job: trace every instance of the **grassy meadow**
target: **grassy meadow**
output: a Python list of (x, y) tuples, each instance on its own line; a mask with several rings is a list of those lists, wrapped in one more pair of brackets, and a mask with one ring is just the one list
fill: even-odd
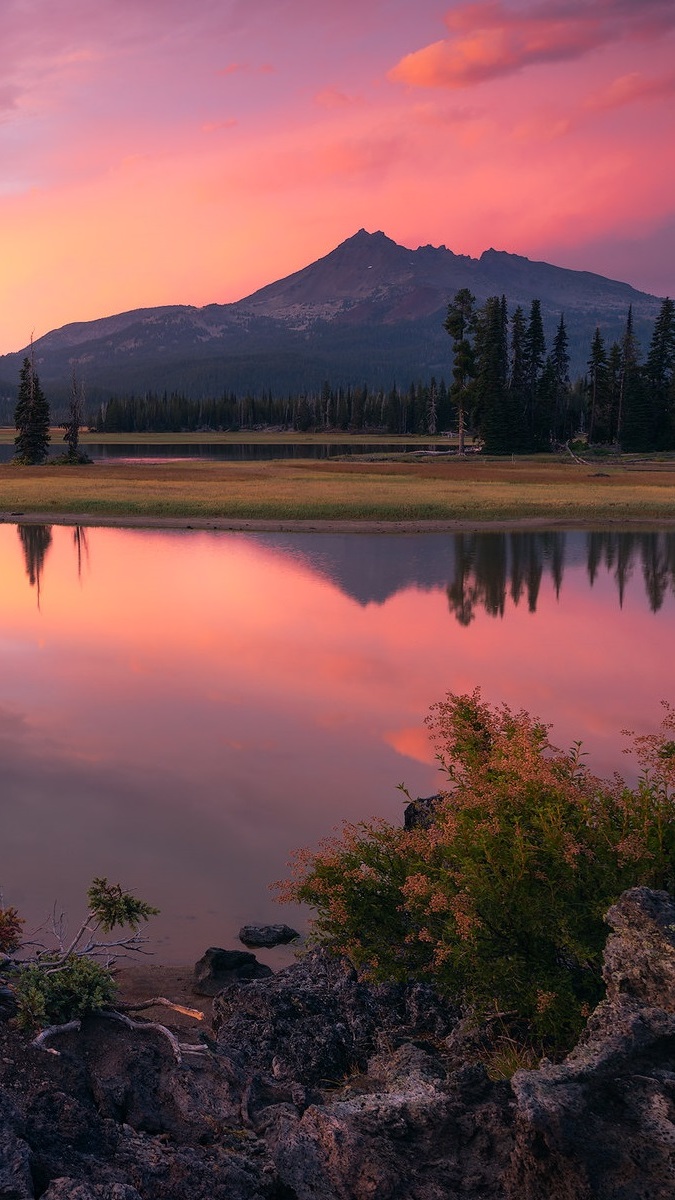
[(314, 460), (303, 459), (250, 462), (194, 461), (108, 465), (20, 467), (13, 464), (0, 465), (0, 513), (6, 520), (19, 516), (68, 514), (95, 522), (96, 517), (257, 520), (267, 521), (320, 520), (398, 522), (404, 521), (479, 522), (536, 518), (554, 521), (634, 521), (675, 520), (675, 462), (672, 458), (652, 461), (590, 464), (541, 458), (509, 460), (430, 458), (413, 461)]

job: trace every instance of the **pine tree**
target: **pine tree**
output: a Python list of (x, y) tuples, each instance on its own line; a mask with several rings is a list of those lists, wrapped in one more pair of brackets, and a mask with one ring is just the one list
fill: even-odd
[(663, 302), (655, 324), (644, 372), (649, 393), (653, 449), (669, 450), (675, 446), (675, 304), (667, 297)]
[(562, 313), (550, 357), (552, 372), (554, 394), (553, 399), (553, 434), (555, 439), (559, 441), (565, 441), (569, 435), (568, 428), (568, 416), (570, 392), (568, 337), (563, 314)]
[(527, 449), (527, 435), (525, 427), (527, 386), (526, 377), (525, 346), (526, 331), (525, 316), (522, 307), (518, 306), (514, 312), (511, 324), (511, 347), (508, 386), (510, 420), (513, 432), (514, 450), (518, 452)]
[(540, 302), (537, 298), (532, 300), (529, 321), (525, 334), (523, 348), (526, 402), (525, 423), (526, 435), (529, 442), (528, 449), (538, 449), (541, 438), (540, 421), (538, 421), (536, 411), (539, 398), (539, 387), (542, 376), (546, 353), (546, 347)]
[(24, 465), (41, 465), (47, 458), (50, 439), (50, 416), (49, 405), (44, 395), (31, 358), (25, 357), (21, 370), (18, 397), (15, 413), (15, 425), (17, 432), (15, 439), (15, 460)]
[(588, 363), (587, 389), (588, 397), (588, 413), (587, 434), (589, 443), (605, 440), (605, 433), (607, 426), (607, 412), (609, 405), (609, 385), (608, 364), (604, 341), (600, 329), (596, 327)]
[(513, 434), (508, 418), (508, 404), (507, 381), (508, 372), (507, 315), (505, 302), (496, 296), (488, 299), (478, 316), (476, 339), (476, 374), (475, 397), (477, 428), (482, 439), (485, 452), (491, 454), (509, 453), (514, 449)]
[(641, 451), (649, 449), (651, 440), (649, 413), (639, 365), (639, 346), (633, 327), (632, 304), (628, 311), (626, 326), (621, 343), (621, 371), (619, 393), (619, 406), (617, 422), (617, 439), (624, 450)]
[(473, 339), (476, 327), (475, 298), (467, 287), (458, 291), (448, 309), (444, 327), (453, 340), (453, 382), (451, 394), (458, 411), (459, 439), (458, 451), (460, 455), (464, 455), (465, 426), (467, 410), (472, 394), (472, 383), (475, 376), (475, 365)]

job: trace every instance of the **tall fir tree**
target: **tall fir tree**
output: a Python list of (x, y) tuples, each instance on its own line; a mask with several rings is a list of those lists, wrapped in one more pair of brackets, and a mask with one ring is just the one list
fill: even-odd
[(639, 345), (634, 331), (632, 305), (629, 307), (624, 335), (621, 341), (621, 368), (617, 425), (617, 439), (623, 450), (642, 451), (650, 449), (650, 414), (641, 373)]
[(669, 298), (665, 298), (656, 320), (644, 371), (650, 404), (650, 421), (653, 449), (668, 450), (675, 448), (675, 303)]
[(568, 337), (563, 314), (561, 315), (550, 357), (553, 391), (553, 438), (560, 442), (566, 441), (570, 436), (569, 419), (570, 381), (569, 374), (570, 360), (568, 348)]
[(475, 364), (474, 341), (476, 326), (475, 298), (468, 288), (462, 288), (456, 294), (453, 301), (449, 304), (444, 327), (452, 339), (453, 357), (453, 384), (451, 390), (451, 395), (457, 409), (458, 416), (459, 454), (464, 454), (466, 421), (472, 398), (472, 391), (476, 370)]
[(525, 414), (525, 427), (528, 444), (527, 448), (533, 450), (542, 449), (542, 422), (538, 418), (537, 409), (539, 393), (546, 353), (546, 345), (541, 312), (541, 305), (539, 299), (532, 299), (530, 314), (524, 340), (525, 390), (526, 403)]
[(475, 396), (476, 428), (482, 438), (484, 451), (489, 454), (500, 454), (513, 452), (513, 431), (509, 420), (507, 383), (508, 377), (507, 313), (505, 299), (494, 296), (488, 299), (478, 315), (476, 338), (476, 373)]
[(600, 328), (596, 327), (588, 362), (587, 389), (587, 435), (589, 443), (605, 441), (608, 424), (609, 394), (609, 380), (608, 363), (604, 341)]
[(15, 460), (24, 465), (40, 465), (47, 459), (50, 440), (50, 414), (49, 405), (44, 395), (31, 357), (25, 357), (21, 368), (18, 397), (15, 413), (15, 425), (17, 432), (14, 442), (15, 446)]
[(527, 378), (525, 352), (526, 324), (524, 311), (520, 305), (515, 309), (511, 322), (511, 343), (508, 381), (509, 415), (513, 433), (514, 449), (517, 452), (527, 449), (528, 437), (525, 425), (527, 402)]

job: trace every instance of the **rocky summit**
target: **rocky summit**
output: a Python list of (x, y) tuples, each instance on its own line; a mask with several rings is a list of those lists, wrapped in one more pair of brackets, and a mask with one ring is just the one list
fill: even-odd
[(52, 1038), (44, 1049), (27, 1044), (6, 1019), (0, 1026), (0, 1198), (7, 1200), (359, 1200), (673, 1200), (675, 1188), (675, 903), (664, 893), (638, 888), (625, 893), (607, 916), (611, 931), (605, 955), (606, 997), (593, 1014), (577, 1047), (560, 1065), (547, 1063), (494, 1083), (474, 1056), (457, 1011), (420, 983), (372, 986), (345, 962), (317, 951), (274, 976), (227, 984), (214, 1000), (213, 1035), (181, 1048), (155, 1025), (97, 1017)]
[[(257, 394), (270, 389), (276, 396), (320, 389), (325, 379), (333, 386), (407, 387), (413, 382), (452, 377), (452, 345), (442, 325), (449, 303), (460, 288), (469, 288), (481, 305), (489, 296), (506, 296), (511, 314), (518, 304), (528, 311), (533, 299), (539, 299), (550, 349), (561, 314), (565, 316), (573, 374), (585, 374), (594, 330), (599, 326), (608, 345), (623, 335), (628, 309), (632, 307), (635, 334), (647, 345), (661, 302), (625, 284), (588, 272), (570, 270), (490, 248), (477, 259), (429, 244), (411, 250), (379, 232), (360, 230), (320, 259), (234, 303), (214, 303), (201, 308), (181, 304), (136, 310), (55, 329), (35, 341), (32, 350), (40, 379), (55, 404), (69, 395), (74, 368), (85, 389), (89, 404), (128, 394), (175, 392), (198, 401), (231, 392)], [(13, 394), (24, 354), (25, 350), (0, 357), (0, 396)]]

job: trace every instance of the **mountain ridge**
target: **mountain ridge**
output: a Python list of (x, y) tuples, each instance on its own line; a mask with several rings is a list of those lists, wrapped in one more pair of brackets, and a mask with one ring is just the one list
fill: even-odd
[[(199, 307), (179, 304), (135, 309), (51, 330), (32, 345), (42, 383), (57, 398), (66, 396), (73, 367), (83, 379), (90, 401), (145, 390), (181, 391), (196, 400), (226, 391), (297, 390), (318, 388), (326, 377), (334, 384), (407, 385), (412, 381), (443, 375), (449, 379), (452, 365), (451, 346), (442, 324), (447, 305), (459, 288), (469, 287), (480, 305), (489, 295), (506, 294), (510, 312), (539, 298), (549, 345), (562, 312), (565, 316), (574, 371), (582, 374), (596, 324), (609, 342), (620, 336), (631, 303), (637, 332), (645, 344), (661, 301), (624, 283), (490, 248), (475, 259), (440, 246), (422, 245), (414, 250), (400, 245), (380, 230), (370, 233), (362, 228), (316, 261), (234, 302)], [(0, 380), (16, 379), (26, 349), (0, 357)]]

